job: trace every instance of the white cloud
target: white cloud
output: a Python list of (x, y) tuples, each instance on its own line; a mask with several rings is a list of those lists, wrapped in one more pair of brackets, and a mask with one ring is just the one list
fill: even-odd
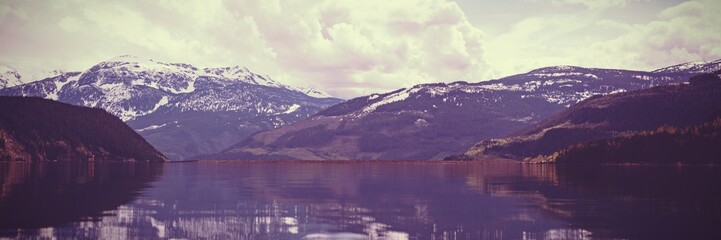
[(330, 87), (330, 91), (345, 96), (352, 96), (402, 87), (425, 82), (452, 81), (462, 78), (477, 77), (483, 67), (482, 33), (467, 22), (463, 13), (455, 3), (437, 0), (427, 1), (348, 1), (306, 2), (300, 6), (272, 4), (272, 8), (253, 9), (254, 13), (262, 12), (256, 20), (260, 31), (275, 52), (282, 69), (303, 79), (309, 79)]
[(598, 10), (599, 9), (604, 9), (614, 7), (621, 7), (626, 6), (628, 0), (551, 0), (552, 4), (557, 5), (564, 5), (568, 4), (573, 5), (582, 5), (592, 9)]
[[(477, 81), (517, 73), (539, 67), (562, 64), (601, 67), (648, 69), (689, 61), (721, 58), (719, 2), (715, 0), (686, 2), (662, 11), (649, 10), (662, 5), (639, 0), (584, 1), (572, 0), (519, 0), (535, 6), (518, 12), (507, 11), (494, 16), (516, 23), (504, 23), (492, 31), (500, 34), (488, 35), (466, 19), (467, 14), (476, 14), (482, 7), (486, 13), (503, 3), (492, 1), (470, 4), (467, 10), (448, 0), (363, 1), (347, 0), (301, 0), (293, 1), (271, 0), (218, 1), (96, 1), (80, 0), (56, 1), (6, 0), (0, 4), (0, 61), (25, 71), (55, 69), (82, 70), (99, 61), (126, 54), (137, 55), (163, 61), (186, 62), (201, 66), (243, 65), (258, 73), (267, 74), (279, 80), (299, 85), (310, 84), (342, 97), (350, 97), (428, 82), (445, 82), (458, 80)], [(649, 16), (654, 19), (640, 21), (635, 15)], [(505, 16), (523, 13), (523, 18)]]
[[(485, 64), (483, 60), (483, 33), (470, 25), (456, 3), (444, 0), (368, 1), (315, 1), (248, 0), (244, 1), (136, 1), (114, 2), (77, 0), (48, 4), (32, 1), (12, 1), (1, 5), (4, 13), (8, 9), (31, 14), (30, 18), (23, 20), (5, 13), (0, 22), (6, 44), (0, 48), (0, 60), (17, 63), (18, 68), (34, 69), (49, 65), (53, 68), (83, 68), (101, 60), (124, 54), (139, 55), (166, 61), (188, 62), (203, 66), (245, 65), (257, 72), (270, 75), (283, 81), (301, 84), (307, 82), (342, 97), (350, 97), (378, 91), (386, 91), (419, 83), (481, 78)], [(43, 47), (11, 50), (15, 45), (25, 44), (22, 38), (30, 38)], [(59, 60), (70, 56), (80, 56), (69, 63)], [(20, 30), (17, 22), (29, 25), (31, 30)]]
[(714, 60), (721, 57), (721, 17), (718, 13), (721, 8), (721, 2), (713, 0), (706, 0), (702, 1), (690, 1), (667, 9), (660, 13), (657, 20), (643, 24), (629, 24), (617, 23), (620, 28), (626, 29), (626, 33), (612, 40), (593, 44), (588, 50), (592, 53), (596, 53), (604, 58), (609, 62), (615, 62), (614, 67), (632, 66), (645, 69), (669, 65), (688, 61), (705, 60)]
[(721, 7), (721, 2), (712, 0), (697, 0), (682, 3), (668, 8), (656, 14), (653, 20), (633, 24), (607, 17), (604, 10), (593, 10), (548, 16), (530, 17), (514, 25), (512, 29), (501, 35), (488, 37), (488, 49), (486, 58), (495, 70), (496, 76), (500, 76), (527, 71), (535, 68), (553, 65), (574, 65), (594, 67), (649, 70), (690, 61), (721, 59), (721, 15), (717, 14)]
[(72, 16), (67, 16), (63, 18), (58, 23), (58, 25), (61, 29), (66, 31), (70, 33), (75, 33), (81, 31), (83, 27), (81, 22), (76, 18)]

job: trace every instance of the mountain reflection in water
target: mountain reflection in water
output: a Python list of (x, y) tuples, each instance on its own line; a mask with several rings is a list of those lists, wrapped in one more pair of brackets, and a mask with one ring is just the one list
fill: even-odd
[(14, 236), (18, 231), (22, 232), (26, 229), (33, 229), (50, 226), (56, 226), (74, 222), (90, 222), (102, 219), (108, 215), (105, 211), (114, 210), (119, 206), (130, 202), (138, 196), (140, 191), (162, 174), (163, 164), (125, 163), (94, 164), (90, 163), (0, 163), (0, 236)]
[(201, 162), (158, 165), (117, 164), (32, 164), (0, 163), (2, 186), (0, 204), (1, 235), (6, 237), (121, 238), (322, 239), (326, 238), (451, 239), (587, 239), (594, 238), (675, 239), (679, 238), (721, 239), (721, 211), (721, 188), (715, 186), (721, 179), (721, 170), (711, 167), (642, 167), (598, 166), (590, 168), (491, 162), (454, 163), (424, 162), (244, 162), (227, 163)]

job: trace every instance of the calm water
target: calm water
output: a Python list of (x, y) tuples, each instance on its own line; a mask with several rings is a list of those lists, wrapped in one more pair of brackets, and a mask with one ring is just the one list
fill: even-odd
[(361, 162), (343, 163), (239, 162), (235, 163), (111, 164), (79, 164), (57, 163), (35, 164), (0, 163), (0, 237), (19, 238), (57, 237), (62, 238), (130, 238), (307, 239), (366, 238), (389, 239), (721, 239), (721, 169), (717, 167), (594, 167), (590, 168), (498, 163), (413, 163), (405, 162), (383, 163)]

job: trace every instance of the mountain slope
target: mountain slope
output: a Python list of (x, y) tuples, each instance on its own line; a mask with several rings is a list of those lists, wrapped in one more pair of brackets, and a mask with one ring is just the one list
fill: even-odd
[(333, 104), (338, 103), (340, 99), (311, 97), (304, 92), (323, 93), (309, 89), (299, 89), (282, 84), (268, 77), (256, 74), (243, 67), (202, 68), (180, 63), (166, 63), (130, 56), (122, 56), (100, 63), (83, 72), (66, 72), (51, 78), (0, 90), (0, 95), (13, 96), (36, 96), (82, 106), (102, 108), (125, 121), (170, 159), (179, 160), (195, 155), (219, 151), (255, 132), (288, 124), (305, 118)]
[(717, 74), (705, 74), (692, 78), (689, 83), (664, 86), (612, 95), (595, 97), (582, 102), (529, 128), (519, 131), (509, 138), (488, 140), (480, 142), (465, 153), (466, 158), (478, 158), (484, 155), (499, 155), (511, 158), (517, 158), (530, 160), (536, 158), (540, 160), (554, 158), (558, 151), (578, 143), (618, 137), (631, 137), (643, 131), (652, 131), (664, 126), (670, 126), (682, 128), (693, 126), (710, 120), (721, 114), (721, 80)]
[(534, 161), (547, 162), (555, 162), (561, 164), (574, 164), (589, 163), (593, 164), (604, 163), (639, 163), (672, 164), (684, 163), (693, 164), (721, 164), (721, 117), (716, 119), (691, 127), (680, 128), (665, 126), (653, 131), (640, 132), (621, 137), (579, 143), (545, 156), (534, 159)]
[(85, 108), (39, 98), (17, 97), (0, 97), (0, 110), (3, 114), (0, 118), (0, 160), (9, 161), (38, 161), (61, 160), (84, 161), (118, 161), (129, 160), (163, 162), (167, 160), (161, 153), (156, 150), (139, 135), (119, 119), (100, 109)]
[[(358, 159), (411, 160), (440, 159), (448, 155), (465, 151), (482, 139), (503, 137), (524, 127), (530, 126), (580, 101), (595, 95), (616, 93), (685, 81), (693, 73), (675, 68), (650, 72), (558, 66), (538, 69), (527, 73), (491, 81), (476, 83), (457, 82), (449, 84), (426, 84), (382, 94), (376, 94), (352, 99), (324, 110), (307, 119), (291, 125), (257, 133), (237, 144), (217, 154), (198, 157), (217, 159)], [(721, 68), (721, 60), (685, 68), (711, 72)]]

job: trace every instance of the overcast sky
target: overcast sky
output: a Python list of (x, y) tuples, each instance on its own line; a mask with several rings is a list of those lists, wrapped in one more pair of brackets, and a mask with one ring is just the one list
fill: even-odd
[(636, 0), (374, 0), (301, 0), (177, 1), (169, 0), (147, 1), (96, 1), (74, 0), (53, 1), (1, 0), (0, 5), (0, 63), (14, 67), (25, 75), (48, 69), (84, 70), (101, 61), (128, 54), (166, 62), (185, 62), (201, 67), (241, 65), (290, 85), (311, 85), (340, 97), (347, 98), (430, 82), (450, 82), (460, 80), (475, 82), (528, 71), (542, 66), (561, 65), (648, 70), (690, 61), (707, 61), (721, 58), (721, 0), (670, 1)]

